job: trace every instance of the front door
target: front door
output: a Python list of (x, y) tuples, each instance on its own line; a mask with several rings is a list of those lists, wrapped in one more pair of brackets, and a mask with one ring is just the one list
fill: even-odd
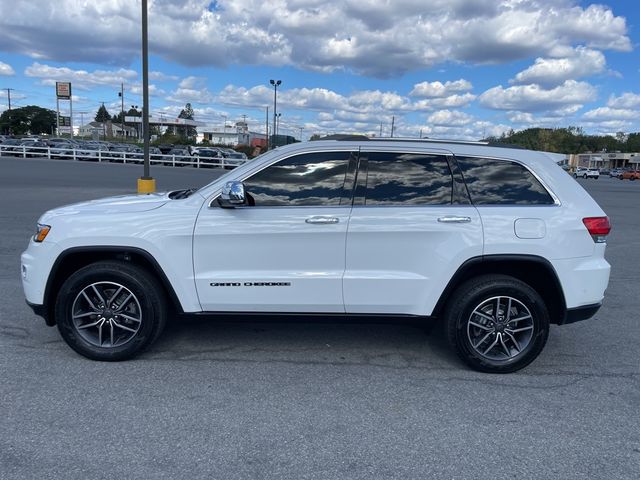
[(244, 179), (248, 205), (235, 208), (221, 208), (214, 197), (202, 210), (197, 219), (194, 236), (194, 268), (197, 291), (203, 311), (278, 312), (344, 312), (342, 282), (345, 266), (345, 241), (351, 206), (356, 156), (347, 150), (299, 154), (283, 159)]

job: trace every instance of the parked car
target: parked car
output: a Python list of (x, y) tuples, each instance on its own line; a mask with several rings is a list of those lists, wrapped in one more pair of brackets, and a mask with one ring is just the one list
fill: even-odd
[(129, 155), (127, 154), (134, 152), (137, 147), (129, 144), (114, 144), (110, 149), (108, 158), (110, 162), (115, 162), (122, 163), (129, 160)]
[(627, 170), (619, 174), (618, 178), (621, 180), (627, 179), (633, 181), (639, 179), (640, 179), (640, 171), (636, 170)]
[(222, 162), (224, 161), (224, 157), (223, 157), (218, 149), (199, 148), (193, 155), (193, 159), (199, 160), (200, 166), (220, 167)]
[(617, 178), (623, 171), (623, 169), (619, 168), (614, 168), (609, 171), (609, 176), (611, 177), (615, 177)]
[(578, 167), (574, 173), (573, 175), (575, 179), (576, 178), (581, 177), (585, 179), (590, 178), (598, 179), (600, 175), (600, 173), (598, 169), (594, 168), (588, 168)]
[(80, 144), (77, 142), (70, 139), (62, 138), (49, 138), (44, 140), (50, 148), (50, 157), (60, 159), (69, 159), (73, 158), (76, 149), (80, 149)]
[(603, 169), (599, 169), (599, 174), (604, 176), (605, 175), (610, 175), (610, 169), (608, 168), (601, 168)]
[(31, 157), (47, 157), (49, 149), (47, 143), (41, 140), (36, 139), (36, 141), (26, 144), (24, 144), (25, 148), (26, 156)]
[(150, 160), (158, 161), (162, 160), (162, 151), (157, 147), (150, 147)]
[[(22, 139), (9, 138), (2, 143), (0, 147), (0, 151), (2, 156), (11, 156), (19, 154), (17, 148), (20, 144)], [(20, 151), (21, 153), (21, 148)]]
[[(611, 226), (605, 213), (581, 186), (566, 179), (564, 171), (552, 160), (555, 154), (466, 142), (455, 143), (351, 138), (343, 140), (317, 141), (283, 146), (244, 165), (201, 188), (146, 195), (120, 196), (53, 209), (39, 218), (36, 231), (21, 258), (21, 276), (27, 303), (52, 326), (56, 324), (64, 341), (78, 353), (94, 360), (112, 361), (130, 359), (150, 346), (159, 336), (171, 312), (180, 312), (179, 318), (246, 313), (288, 315), (411, 318), (442, 322), (450, 346), (468, 366), (484, 372), (505, 373), (524, 368), (542, 352), (553, 324), (562, 325), (591, 318), (602, 304), (611, 269), (604, 255)], [(562, 350), (562, 339), (555, 339), (554, 350)]]
[[(182, 162), (189, 162), (189, 164), (194, 161), (194, 160), (186, 148), (174, 148), (169, 151), (167, 155), (175, 157), (175, 166), (183, 167), (187, 164)], [(165, 157), (164, 165), (174, 165), (174, 158)]]

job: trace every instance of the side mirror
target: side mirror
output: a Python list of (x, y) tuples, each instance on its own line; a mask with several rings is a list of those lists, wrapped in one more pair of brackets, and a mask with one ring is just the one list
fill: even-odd
[(221, 194), (218, 198), (219, 205), (224, 208), (233, 208), (237, 206), (241, 206), (246, 204), (246, 199), (244, 185), (242, 182), (236, 181), (225, 182)]

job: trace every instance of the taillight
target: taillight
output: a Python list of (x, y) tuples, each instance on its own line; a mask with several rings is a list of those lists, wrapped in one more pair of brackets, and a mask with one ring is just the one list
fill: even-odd
[(589, 233), (592, 237), (595, 243), (605, 243), (607, 235), (611, 232), (611, 225), (607, 216), (604, 217), (591, 217), (583, 218), (583, 222)]

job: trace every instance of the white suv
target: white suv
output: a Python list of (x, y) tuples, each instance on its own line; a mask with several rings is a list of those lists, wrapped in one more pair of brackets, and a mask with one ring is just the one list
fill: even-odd
[(598, 179), (600, 175), (599, 169), (595, 168), (578, 167), (575, 171), (573, 175), (575, 179), (576, 178), (581, 177), (585, 179), (590, 178)]
[(22, 256), (22, 279), (27, 302), (51, 325), (57, 324), (63, 338), (76, 352), (96, 360), (125, 360), (140, 352), (158, 338), (168, 316), (261, 314), (353, 317), (428, 318), (445, 322), (449, 342), (465, 362), (475, 369), (490, 372), (511, 372), (528, 365), (546, 344), (550, 324), (565, 324), (592, 317), (601, 305), (611, 269), (604, 256), (610, 222), (596, 202), (555, 163), (565, 156), (466, 142), (349, 138), (295, 144), (273, 150), (201, 188), (158, 194), (123, 196), (87, 202), (51, 210), (40, 217), (37, 232)]

